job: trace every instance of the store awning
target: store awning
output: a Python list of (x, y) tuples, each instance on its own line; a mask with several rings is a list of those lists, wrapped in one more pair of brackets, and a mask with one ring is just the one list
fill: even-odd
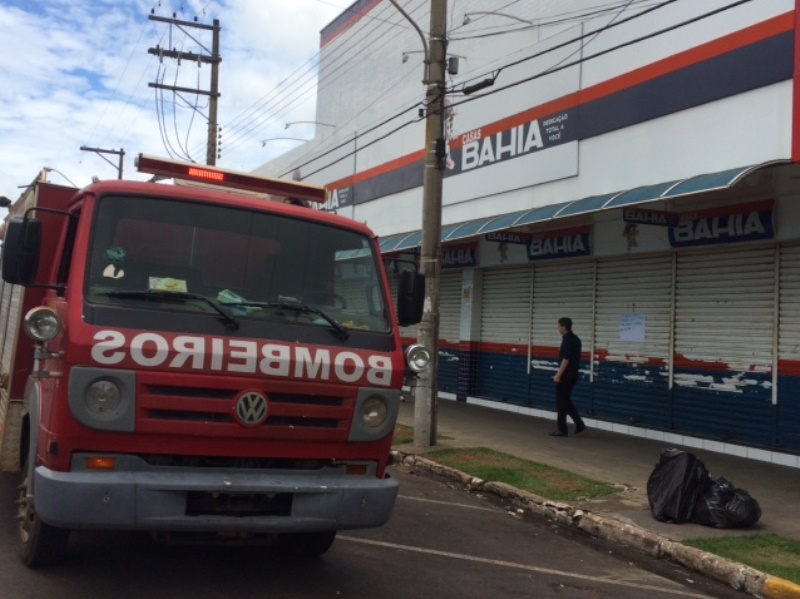
[[(781, 164), (789, 164), (789, 160), (779, 160), (694, 176), (689, 178), (677, 180), (610, 193), (588, 197), (577, 200), (499, 215), (483, 217), (460, 223), (446, 225), (442, 227), (441, 242), (447, 242), (526, 225), (604, 210), (703, 193), (730, 188), (754, 171), (764, 168)], [(387, 253), (410, 249), (421, 244), (421, 231), (412, 231), (386, 236), (380, 240), (381, 252)]]

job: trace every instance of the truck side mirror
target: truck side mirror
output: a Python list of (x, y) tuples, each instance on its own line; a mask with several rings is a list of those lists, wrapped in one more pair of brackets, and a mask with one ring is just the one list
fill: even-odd
[(30, 285), (35, 282), (39, 264), (42, 231), (41, 222), (36, 219), (26, 219), (15, 217), (8, 221), (3, 247), (2, 260), (2, 279), (9, 284)]
[(404, 271), (400, 273), (400, 277), (397, 300), (398, 322), (400, 326), (408, 326), (416, 324), (422, 320), (423, 308), (425, 296), (425, 278), (422, 274), (412, 271)]

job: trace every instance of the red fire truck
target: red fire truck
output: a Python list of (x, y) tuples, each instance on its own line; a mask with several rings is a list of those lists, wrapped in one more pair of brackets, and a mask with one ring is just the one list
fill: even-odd
[[(289, 554), (318, 556), (330, 547), (338, 530), (380, 526), (390, 518), (399, 485), (386, 473), (405, 369), (424, 370), (431, 355), (420, 345), (402, 348), (397, 328), (420, 321), (425, 283), (417, 272), (403, 273), (397, 296), (397, 320), (375, 234), (359, 223), (306, 206), (327, 199), (323, 187), (139, 155), (138, 170), (175, 179), (175, 185), (124, 181), (98, 182), (79, 191), (34, 182), (7, 220), (2, 255), (3, 288), (0, 315), (4, 343), (2, 393), (6, 409), (0, 410), (3, 460), (22, 472), (17, 508), (20, 556), (31, 568), (53, 563), (65, 556), (70, 529), (143, 530), (165, 536), (186, 533), (219, 533), (226, 536), (272, 535)], [(204, 185), (176, 184), (182, 180), (202, 181)]]

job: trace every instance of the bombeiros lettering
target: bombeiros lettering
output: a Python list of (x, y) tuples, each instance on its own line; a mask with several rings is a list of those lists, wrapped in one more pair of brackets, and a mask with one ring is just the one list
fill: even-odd
[(371, 385), (388, 387), (391, 383), (392, 373), (391, 357), (383, 355), (365, 355), (351, 351), (288, 345), (250, 340), (180, 335), (171, 339), (153, 332), (141, 332), (128, 337), (122, 331), (105, 330), (95, 333), (90, 357), (98, 364), (106, 366), (119, 365), (129, 361), (138, 366), (149, 368), (162, 367), (172, 369), (208, 370), (240, 374), (260, 374), (268, 376), (348, 383), (354, 383), (364, 380)]

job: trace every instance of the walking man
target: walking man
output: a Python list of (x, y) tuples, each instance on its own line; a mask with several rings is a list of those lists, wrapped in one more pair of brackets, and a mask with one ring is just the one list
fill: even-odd
[(584, 431), (585, 425), (578, 412), (571, 398), (572, 391), (579, 378), (579, 366), (582, 346), (581, 341), (572, 331), (572, 320), (567, 317), (563, 317), (558, 320), (558, 326), (562, 339), (559, 354), (559, 368), (553, 379), (556, 385), (557, 419), (557, 425), (558, 429), (550, 433), (551, 436), (568, 436), (567, 415), (569, 415), (575, 425), (575, 435)]

